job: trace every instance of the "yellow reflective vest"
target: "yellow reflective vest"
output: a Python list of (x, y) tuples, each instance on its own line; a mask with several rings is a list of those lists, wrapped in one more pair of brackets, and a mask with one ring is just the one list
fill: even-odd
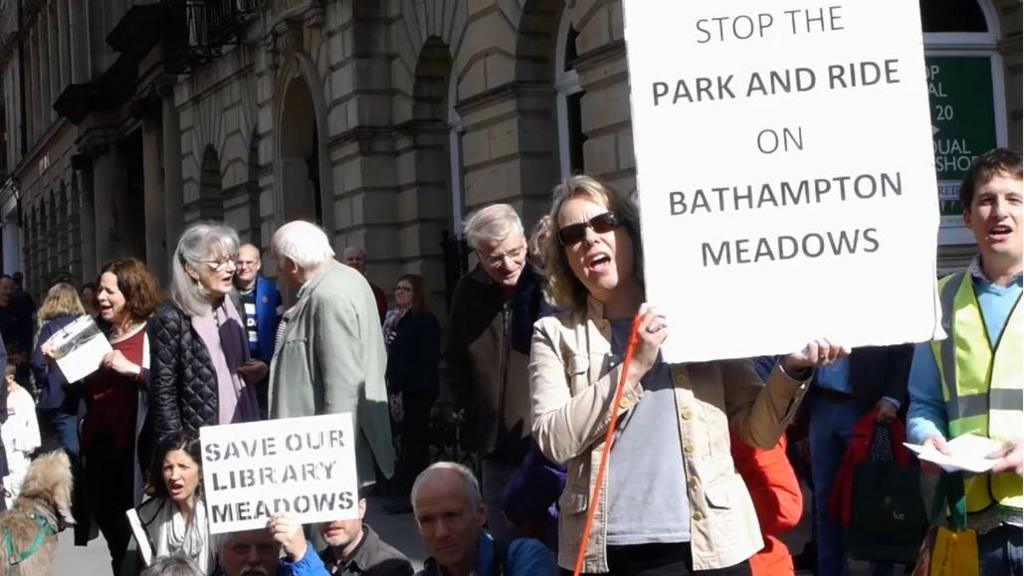
[[(1002, 334), (994, 346), (989, 341), (983, 317), (969, 273), (963, 272), (944, 277), (939, 284), (940, 299), (947, 336), (945, 340), (932, 342), (931, 346), (941, 379), (942, 392), (946, 407), (949, 439), (969, 433), (1002, 441), (1021, 436), (1024, 431), (1024, 366), (1021, 359), (1024, 352), (1024, 327), (1019, 298), (1012, 311)], [(965, 479), (967, 511), (971, 513), (986, 509), (994, 503), (1020, 509), (1024, 503), (1022, 477), (1011, 473), (974, 475)]]

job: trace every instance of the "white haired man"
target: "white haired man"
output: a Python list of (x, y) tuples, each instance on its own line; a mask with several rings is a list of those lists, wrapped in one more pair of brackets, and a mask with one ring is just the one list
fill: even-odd
[(366, 281), (357, 271), (334, 260), (334, 252), (324, 231), (306, 221), (293, 221), (279, 228), (274, 234), (271, 245), (279, 281), (298, 289), (296, 304), (285, 312), (270, 370), (269, 409), (271, 419), (352, 412), (356, 431), (357, 470), (362, 484), (374, 483), (374, 465), (386, 477), (392, 476), (395, 458), (391, 435), (385, 380), (386, 354), (374, 298)]
[[(343, 250), (341, 259), (342, 263), (353, 268), (366, 278), (366, 254), (364, 250), (357, 246), (348, 246)], [(370, 282), (370, 286), (376, 301), (381, 323), (383, 323), (387, 309), (387, 299), (383, 290), (378, 286)]]
[(484, 529), (487, 519), (487, 513), (482, 500), (478, 482), (470, 470), (462, 465), (450, 462), (438, 462), (424, 470), (415, 480), (412, 490), (412, 499), (417, 526), (425, 548), (430, 556), (417, 576), (458, 576), (502, 574), (506, 576), (554, 576), (558, 572), (550, 552), (539, 540), (522, 538), (509, 541), (497, 540)]
[(444, 353), (449, 372), (448, 386), (455, 400), (467, 412), (462, 441), (468, 449), (479, 452), (483, 459), (483, 495), (491, 523), (490, 528), (497, 538), (506, 539), (510, 531), (502, 513), (501, 498), (505, 487), (529, 450), (529, 393), (528, 364), (533, 322), (545, 311), (539, 283), (527, 262), (527, 241), (518, 213), (508, 204), (496, 204), (484, 208), (469, 216), (464, 223), (464, 237), (478, 258), (478, 266), (459, 280), (452, 299), (449, 326), (449, 336)]
[(224, 576), (326, 576), (328, 572), (310, 542), (306, 540), (301, 524), (293, 517), (281, 514), (268, 519), (267, 528), (223, 534), (217, 543), (219, 565)]

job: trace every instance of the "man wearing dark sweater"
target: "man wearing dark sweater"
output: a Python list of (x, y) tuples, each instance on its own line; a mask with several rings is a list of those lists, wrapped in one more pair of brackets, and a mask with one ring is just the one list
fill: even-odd
[(337, 575), (394, 576), (409, 576), (414, 573), (410, 562), (402, 553), (382, 540), (363, 520), (366, 512), (366, 500), (361, 498), (358, 504), (359, 518), (349, 520), (338, 520), (317, 525), (318, 531), (327, 545), (319, 554), (330, 574)]
[[(883, 347), (863, 347), (854, 349), (852, 353), (831, 365), (816, 369), (810, 397), (810, 430), (809, 435), (813, 484), (818, 567), (817, 573), (842, 575), (848, 572), (842, 525), (829, 517), (829, 502), (841, 461), (849, 446), (855, 424), (871, 409), (877, 410), (877, 421), (886, 422), (895, 418), (906, 399), (908, 375), (913, 348), (908, 345)], [(875, 566), (874, 575), (891, 573), (891, 566)]]

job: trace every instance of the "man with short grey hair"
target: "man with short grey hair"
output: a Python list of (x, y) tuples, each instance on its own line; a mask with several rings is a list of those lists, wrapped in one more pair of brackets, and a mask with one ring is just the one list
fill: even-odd
[(467, 412), (462, 437), (466, 447), (481, 454), (483, 473), (483, 493), (492, 532), (500, 539), (506, 539), (510, 530), (501, 511), (502, 492), (529, 449), (529, 400), (528, 365), (532, 325), (545, 311), (539, 281), (527, 262), (527, 242), (519, 216), (509, 204), (496, 204), (481, 209), (468, 217), (464, 224), (464, 237), (477, 256), (478, 266), (458, 281), (451, 303), (448, 340), (444, 352), (449, 371), (448, 386), (456, 403)]
[(478, 483), (472, 472), (463, 465), (451, 462), (438, 462), (424, 470), (415, 480), (411, 495), (417, 526), (425, 548), (430, 556), (417, 576), (457, 576), (502, 574), (506, 576), (543, 576), (556, 574), (557, 570), (550, 552), (541, 542), (531, 539), (500, 540), (484, 530), (488, 514), (483, 503)]
[[(341, 262), (353, 268), (366, 278), (366, 253), (361, 247), (349, 245), (342, 252)], [(376, 301), (381, 323), (383, 323), (387, 309), (387, 299), (383, 290), (371, 282), (367, 279)]]
[(357, 471), (362, 485), (375, 482), (375, 465), (386, 478), (392, 476), (395, 459), (391, 436), (385, 379), (386, 355), (374, 298), (367, 283), (358, 272), (333, 260), (334, 252), (324, 231), (309, 222), (293, 221), (281, 227), (273, 236), (272, 245), (279, 280), (298, 290), (296, 304), (285, 312), (270, 370), (269, 409), (271, 419), (351, 412), (356, 435)]

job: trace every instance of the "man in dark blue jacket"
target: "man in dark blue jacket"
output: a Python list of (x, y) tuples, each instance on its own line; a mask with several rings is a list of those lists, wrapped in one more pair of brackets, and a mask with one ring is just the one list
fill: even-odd
[[(818, 574), (848, 574), (843, 527), (829, 516), (829, 501), (841, 461), (848, 448), (857, 421), (870, 410), (876, 410), (876, 421), (885, 422), (897, 417), (906, 397), (912, 346), (856, 347), (848, 357), (816, 370), (810, 395), (810, 429), (809, 433), (811, 464), (814, 487), (814, 501), (818, 562)], [(876, 576), (892, 574), (892, 565), (875, 564), (871, 572)]]
[[(281, 296), (274, 282), (261, 276), (261, 256), (259, 248), (251, 244), (240, 245), (236, 264), (235, 283), (236, 293), (235, 305), (244, 320), (251, 358), (261, 360), (269, 366), (274, 353), (277, 328), (283, 313)], [(267, 410), (267, 379), (257, 383), (258, 400), (261, 412), (265, 414)]]

